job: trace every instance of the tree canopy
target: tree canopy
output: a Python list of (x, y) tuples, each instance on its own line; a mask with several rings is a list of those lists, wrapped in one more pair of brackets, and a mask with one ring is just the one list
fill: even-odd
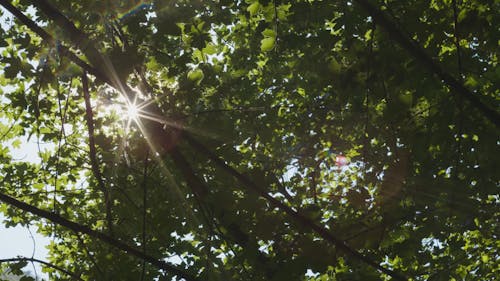
[[(215, 0), (132, 1), (0, 0), (2, 19), (0, 31), (0, 205), (7, 226), (36, 225), (41, 233), (52, 238), (47, 259), (14, 258), (0, 261), (0, 267), (18, 275), (28, 262), (40, 262), (51, 280), (492, 280), (500, 274), (499, 182), (500, 70), (499, 60), (500, 30), (500, 0), (354, 0), (350, 1), (318, 0)], [(37, 142), (38, 150), (28, 159), (13, 159), (12, 150), (29, 142)]]

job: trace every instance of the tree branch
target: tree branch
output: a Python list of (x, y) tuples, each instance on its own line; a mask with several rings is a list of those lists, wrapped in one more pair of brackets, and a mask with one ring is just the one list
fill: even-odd
[(82, 85), (86, 110), (86, 119), (88, 131), (89, 145), (89, 158), (90, 156), (92, 170), (98, 184), (99, 189), (103, 192), (105, 204), (106, 215), (106, 219), (108, 227), (109, 234), (113, 237), (113, 228), (111, 208), (111, 203), (112, 204), (108, 188), (105, 186), (99, 166), (99, 164), (96, 155), (96, 148), (95, 143), (94, 132), (93, 113), (90, 101), (90, 96), (88, 88), (88, 79), (85, 71), (82, 76)]
[[(19, 10), (15, 7), (7, 0), (0, 0), (0, 5), (2, 6), (11, 13), (24, 24), (30, 29), (43, 39), (47, 44), (52, 45), (56, 45), (56, 40), (49, 34), (43, 29), (37, 25), (37, 24), (27, 17)], [(73, 62), (84, 70), (93, 75), (99, 79), (107, 83), (111, 83), (105, 74), (96, 68), (90, 65), (81, 59), (68, 48), (61, 44), (57, 44), (62, 56), (65, 56)]]
[[(175, 147), (168, 152), (175, 165), (180, 171), (187, 184), (191, 189), (194, 195), (195, 200), (199, 206), (201, 212), (203, 209), (203, 203), (209, 204), (208, 208), (210, 211), (213, 207), (213, 204), (207, 202), (205, 199), (210, 191), (206, 185), (196, 174), (192, 167), (178, 148)], [(248, 235), (241, 229), (240, 225), (234, 222), (229, 223), (222, 218), (217, 218), (220, 223), (228, 230), (230, 239), (248, 251), (251, 251), (258, 248), (258, 245), (251, 240)], [(271, 268), (269, 259), (259, 251), (255, 251), (254, 253), (257, 258), (257, 262), (265, 269), (267, 277), (271, 278), (274, 273)], [(210, 222), (207, 217), (206, 221), (207, 227), (211, 228)]]
[[(33, 5), (39, 9), (57, 24), (68, 35), (71, 42), (80, 49), (89, 61), (91, 65), (95, 66), (95, 67), (103, 65), (104, 58), (101, 54), (97, 49), (92, 41), (70, 21), (55, 8), (51, 5), (45, 0), (37, 0), (35, 1), (30, 1)], [(108, 81), (112, 81), (116, 79), (113, 79), (108, 75), (106, 75)], [(105, 70), (104, 74), (108, 74), (113, 72), (106, 72)]]
[(490, 108), (479, 99), (478, 94), (475, 94), (468, 89), (460, 82), (450, 74), (443, 69), (436, 61), (426, 54), (425, 50), (401, 31), (396, 24), (389, 19), (384, 12), (379, 9), (367, 0), (355, 0), (367, 13), (373, 17), (374, 21), (384, 29), (392, 39), (398, 43), (401, 47), (411, 54), (414, 59), (419, 62), (430, 71), (439, 77), (449, 89), (468, 100), (472, 105), (482, 112), (484, 116), (492, 122), (497, 128), (500, 127), (500, 114), (495, 110)]
[(378, 263), (365, 256), (352, 248), (344, 241), (331, 234), (328, 230), (314, 222), (300, 213), (268, 194), (266, 190), (258, 186), (246, 176), (240, 173), (212, 152), (202, 144), (193, 138), (186, 132), (184, 132), (184, 137), (193, 149), (207, 156), (211, 161), (236, 179), (247, 188), (255, 192), (267, 200), (270, 204), (284, 212), (297, 223), (312, 230), (324, 239), (335, 246), (339, 250), (352, 257), (392, 277), (396, 280), (407, 280), (407, 278), (389, 269), (383, 267)]
[(128, 245), (103, 233), (94, 230), (88, 227), (66, 219), (58, 215), (38, 208), (34, 206), (20, 201), (3, 193), (0, 193), (0, 201), (35, 215), (46, 219), (54, 223), (67, 228), (77, 233), (85, 234), (90, 236), (114, 247), (128, 254), (148, 262), (158, 268), (178, 276), (187, 280), (198, 280), (197, 278), (184, 270), (162, 260), (143, 253), (142, 251)]
[[(143, 178), (142, 186), (143, 188), (143, 194), (142, 227), (142, 250), (145, 255), (146, 253), (147, 248), (146, 245), (146, 230), (147, 208), (147, 177), (148, 165), (149, 149), (147, 149), (146, 154), (144, 161)], [(143, 281), (145, 276), (145, 261), (143, 260), (140, 280)]]
[[(190, 144), (195, 150), (204, 154), (216, 164), (224, 170), (233, 176), (246, 187), (254, 191), (267, 200), (274, 206), (285, 212), (289, 216), (300, 224), (311, 229), (326, 240), (348, 255), (392, 277), (396, 280), (407, 280), (407, 278), (389, 269), (382, 267), (379, 264), (351, 248), (343, 241), (335, 237), (327, 230), (323, 227), (317, 224), (268, 194), (265, 190), (259, 187), (249, 179), (228, 165), (221, 159), (201, 144), (188, 136), (187, 132), (184, 132), (186, 138)], [(80, 31), (58, 11), (53, 8), (44, 0), (33, 1), (33, 4), (45, 12), (48, 16), (59, 24), (61, 28), (70, 33), (74, 33), (69, 38), (78, 46), (82, 39), (85, 45), (90, 41), (80, 38), (85, 35)], [(153, 133), (158, 133), (158, 136), (152, 136), (155, 142), (163, 141), (164, 142), (172, 139), (172, 135), (165, 131), (161, 124), (154, 124), (149, 121), (146, 127)], [(125, 84), (119, 83), (113, 83), (111, 79), (106, 79), (113, 86), (121, 92), (127, 95), (131, 95), (133, 93), (124, 90)], [(94, 49), (86, 45), (81, 48), (83, 52), (93, 52)], [(153, 106), (150, 110), (155, 113), (161, 112), (158, 108)], [(170, 143), (162, 146), (168, 150), (172, 148)], [(86, 56), (94, 57), (93, 53)], [(6, 0), (0, 0), (2, 4)], [(113, 239), (107, 236), (107, 239)]]
[(67, 33), (72, 44), (79, 48), (93, 66), (99, 69), (100, 77), (99, 78), (108, 83), (121, 93), (127, 96), (130, 101), (134, 99), (135, 94), (128, 86), (117, 74), (115, 68), (110, 60), (99, 51), (96, 47), (97, 44), (87, 36), (84, 32), (79, 29), (67, 18), (58, 10), (45, 0), (38, 0), (34, 1), (32, 0), (31, 3), (39, 9), (59, 26), (59, 27)]
[(24, 261), (29, 262), (36, 262), (47, 266), (57, 270), (71, 277), (76, 280), (80, 280), (83, 281), (83, 280), (80, 276), (65, 269), (61, 267), (45, 261), (34, 258), (22, 257), (18, 257), (16, 258), (0, 259), (0, 264), (6, 262), (20, 262)]

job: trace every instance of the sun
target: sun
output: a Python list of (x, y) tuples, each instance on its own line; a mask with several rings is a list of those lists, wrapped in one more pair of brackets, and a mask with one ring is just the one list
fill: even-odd
[(104, 99), (99, 103), (102, 107), (97, 111), (99, 116), (114, 116), (118, 120), (122, 122), (125, 130), (125, 132), (131, 132), (132, 127), (136, 127), (142, 132), (144, 128), (143, 121), (147, 120), (150, 122), (156, 122), (164, 124), (169, 123), (163, 117), (150, 111), (150, 106), (154, 101), (154, 99), (145, 99), (141, 93), (138, 93), (132, 96), (119, 95), (116, 100)]
[(139, 130), (143, 131), (143, 124), (142, 120), (145, 119), (152, 121), (163, 123), (163, 119), (148, 111), (148, 107), (153, 101), (152, 99), (148, 100), (142, 100), (135, 96), (132, 100), (125, 97), (125, 101), (121, 105), (121, 112), (118, 113), (122, 120), (126, 122), (125, 129), (128, 132), (133, 124), (138, 126)]
[(131, 103), (132, 104), (128, 104), (126, 107), (125, 113), (127, 114), (126, 119), (137, 120), (138, 120), (140, 113), (140, 109), (137, 104)]
[(136, 123), (139, 122), (140, 118), (146, 115), (145, 108), (150, 102), (151, 101), (140, 101), (136, 95), (132, 100), (125, 97), (125, 101), (122, 105), (122, 118), (123, 120), (127, 120), (130, 124), (132, 121)]

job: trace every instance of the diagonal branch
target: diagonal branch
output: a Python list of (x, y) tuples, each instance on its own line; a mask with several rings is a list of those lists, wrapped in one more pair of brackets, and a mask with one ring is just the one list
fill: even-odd
[(89, 249), (85, 243), (85, 242), (82, 237), (77, 235), (77, 237), (78, 241), (93, 265), (94, 265), (95, 268), (100, 275), (100, 276), (104, 276), (103, 270), (101, 268), (97, 262), (93, 254), (89, 250)]
[(57, 270), (69, 276), (73, 279), (75, 280), (79, 280), (83, 281), (83, 280), (80, 276), (54, 264), (50, 263), (49, 262), (34, 258), (22, 257), (16, 257), (18, 258), (14, 258), (0, 259), (0, 265), (1, 263), (22, 262), (24, 261), (29, 262), (36, 262)]
[[(70, 21), (63, 15), (57, 9), (51, 5), (45, 0), (38, 0), (34, 1), (30, 1), (33, 5), (39, 9), (55, 22), (58, 26), (62, 28), (69, 37), (70, 41), (81, 50), (88, 60), (90, 64), (96, 67), (102, 65), (103, 60), (103, 56), (97, 49), (95, 44), (81, 31)], [(106, 74), (110, 73), (112, 72), (103, 72)], [(110, 78), (107, 74), (106, 77)], [(111, 78), (106, 80), (112, 80)]]
[(97, 44), (87, 36), (84, 32), (79, 29), (57, 9), (51, 5), (47, 0), (37, 0), (35, 1), (31, 0), (32, 4), (39, 9), (58, 25), (69, 37), (70, 42), (75, 46), (81, 50), (90, 63), (90, 64), (99, 69), (100, 74), (105, 82), (108, 83), (121, 93), (127, 96), (129, 100), (133, 100), (135, 93), (128, 87), (126, 83), (119, 78), (111, 61), (96, 48)]
[[(31, 30), (43, 39), (47, 44), (52, 45), (56, 45), (57, 40), (43, 29), (40, 27), (33, 21), (27, 17), (18, 9), (11, 4), (9, 0), (0, 0), (0, 5), (2, 6), (11, 13)], [(57, 44), (62, 56), (65, 56), (73, 62), (84, 70), (93, 75), (99, 79), (107, 83), (111, 83), (107, 76), (98, 69), (90, 65), (81, 59), (75, 54), (67, 47), (61, 44)]]
[(396, 280), (407, 280), (407, 278), (391, 270), (384, 267), (350, 247), (345, 241), (335, 236), (326, 229), (290, 207), (268, 194), (267, 191), (256, 184), (246, 176), (240, 173), (216, 155), (202, 144), (200, 143), (185, 132), (185, 138), (191, 147), (197, 151), (207, 156), (211, 161), (236, 179), (247, 188), (255, 192), (265, 199), (271, 204), (285, 213), (296, 222), (303, 226), (312, 230), (324, 239), (335, 246), (339, 250), (352, 257), (392, 277)]
[(128, 245), (123, 242), (101, 232), (92, 229), (84, 225), (79, 224), (64, 218), (61, 216), (38, 208), (34, 206), (20, 201), (3, 193), (0, 193), (0, 201), (42, 218), (44, 218), (54, 223), (67, 228), (77, 233), (85, 234), (90, 236), (114, 247), (130, 255), (146, 261), (158, 268), (178, 276), (187, 280), (198, 280), (197, 278), (184, 270), (161, 259), (158, 259), (152, 256), (145, 254), (140, 250)]
[[(149, 154), (149, 149), (147, 149), (146, 154), (144, 161), (143, 178), (142, 186), (143, 190), (143, 197), (142, 224), (142, 249), (143, 253), (146, 253), (147, 248), (146, 243), (147, 245), (146, 238), (146, 231), (147, 209), (147, 180), (148, 166), (149, 160), (148, 162)], [(145, 273), (145, 262), (143, 259), (141, 274), (141, 281), (144, 281)]]
[(390, 20), (386, 14), (375, 6), (368, 0), (355, 0), (365, 11), (372, 16), (376, 23), (382, 27), (389, 35), (396, 42), (404, 49), (411, 54), (414, 59), (419, 62), (431, 72), (440, 78), (448, 88), (466, 99), (475, 107), (482, 112), (484, 116), (492, 122), (497, 128), (500, 127), (500, 115), (496, 110), (492, 109), (482, 102), (479, 97), (468, 89), (459, 81), (441, 67), (438, 62), (437, 62), (427, 55), (424, 49), (413, 40), (411, 39), (402, 32), (395, 23)]
[(105, 185), (103, 179), (99, 166), (98, 160), (96, 156), (96, 147), (95, 143), (94, 132), (93, 113), (90, 101), (90, 96), (88, 88), (88, 79), (85, 71), (82, 76), (82, 85), (86, 110), (86, 119), (88, 131), (89, 145), (89, 155), (91, 162), (92, 171), (97, 182), (99, 188), (104, 195), (105, 206), (106, 214), (106, 219), (109, 233), (113, 237), (113, 228), (111, 208), (111, 200), (109, 190)]
[[(183, 176), (187, 184), (191, 189), (194, 195), (195, 200), (200, 207), (200, 211), (202, 211), (204, 203), (208, 205), (209, 209), (213, 209), (213, 204), (208, 202), (205, 199), (210, 191), (206, 184), (198, 177), (188, 161), (177, 147), (173, 147), (168, 153)], [(228, 230), (230, 238), (248, 251), (251, 251), (258, 248), (258, 247), (241, 228), (239, 224), (233, 222), (229, 223), (219, 216), (218, 220)], [(264, 255), (259, 251), (255, 251), (254, 253), (260, 266), (264, 268), (268, 277), (271, 278), (273, 273), (270, 267), (270, 262), (265, 255)], [(211, 228), (210, 222), (207, 218), (206, 221), (207, 227)]]

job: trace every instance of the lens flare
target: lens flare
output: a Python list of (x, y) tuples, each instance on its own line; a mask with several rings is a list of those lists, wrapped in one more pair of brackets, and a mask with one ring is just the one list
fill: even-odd
[(336, 166), (341, 167), (345, 166), (349, 164), (349, 161), (347, 157), (342, 155), (337, 155), (335, 159), (335, 162)]
[(152, 1), (139, 1), (133, 5), (128, 7), (118, 15), (118, 19), (119, 21), (123, 21), (143, 10), (147, 10), (153, 8), (153, 3), (148, 3)]
[(139, 107), (135, 104), (130, 104), (126, 106), (126, 114), (127, 114), (126, 118), (128, 119), (137, 120), (139, 117), (140, 111)]

